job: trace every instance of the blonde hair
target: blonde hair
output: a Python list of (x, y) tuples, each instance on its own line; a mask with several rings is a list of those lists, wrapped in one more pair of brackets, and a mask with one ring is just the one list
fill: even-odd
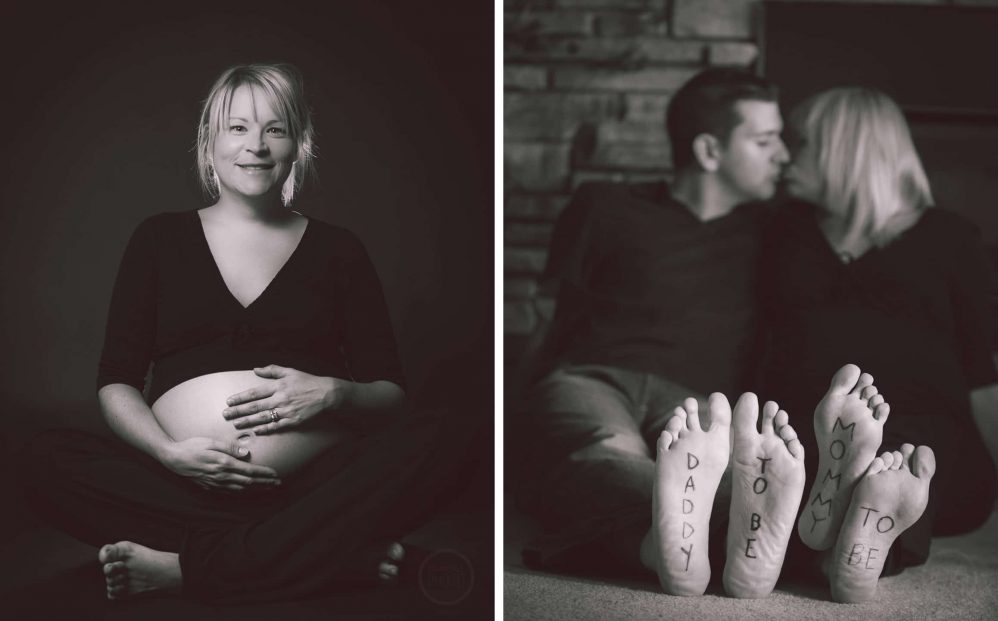
[(886, 245), (917, 220), (918, 213), (934, 204), (930, 187), (903, 114), (895, 102), (881, 91), (863, 87), (833, 88), (813, 96), (794, 109), (788, 124), (796, 135), (813, 145), (817, 159), (814, 163), (823, 183), (821, 197), (824, 208), (846, 218), (852, 231), (867, 236), (877, 247)]
[(314, 134), (310, 111), (305, 101), (302, 79), (297, 69), (291, 64), (251, 64), (234, 66), (225, 70), (215, 82), (202, 106), (198, 128), (196, 151), (196, 160), (200, 185), (207, 196), (214, 198), (219, 195), (219, 182), (212, 163), (212, 154), (215, 140), (227, 120), (233, 94), (240, 87), (244, 85), (260, 89), (282, 121), (286, 122), (289, 137), (295, 142), (297, 149), (296, 160), (292, 165), (290, 174), (282, 187), (281, 199), (284, 205), (289, 205), (306, 176), (314, 173), (314, 159), (315, 155)]

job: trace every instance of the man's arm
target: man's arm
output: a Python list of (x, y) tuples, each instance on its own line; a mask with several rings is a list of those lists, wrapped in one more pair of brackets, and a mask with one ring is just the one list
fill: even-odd
[(537, 319), (537, 323), (534, 329), (528, 337), (519, 361), (508, 385), (508, 392), (505, 401), (511, 404), (519, 403), (529, 386), (536, 378), (541, 369), (557, 349), (557, 340), (553, 326), (554, 295), (549, 291), (537, 295), (532, 302)]

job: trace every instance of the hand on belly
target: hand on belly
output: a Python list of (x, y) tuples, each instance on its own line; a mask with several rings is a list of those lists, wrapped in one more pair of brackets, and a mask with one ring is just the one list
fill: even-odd
[(343, 439), (349, 432), (332, 424), (312, 426), (306, 430), (295, 430), (260, 436), (236, 429), (232, 422), (225, 420), (222, 415), (228, 397), (258, 384), (260, 379), (250, 370), (213, 373), (188, 380), (172, 388), (157, 399), (151, 408), (161, 427), (176, 441), (194, 437), (209, 437), (224, 441), (236, 440), (250, 451), (250, 462), (272, 467), (283, 477), (292, 473), (330, 446)]

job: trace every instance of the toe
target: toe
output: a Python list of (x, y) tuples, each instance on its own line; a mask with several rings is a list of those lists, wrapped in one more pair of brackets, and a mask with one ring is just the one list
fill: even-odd
[(685, 411), (681, 408), (677, 408), (674, 413), (674, 414), (667, 422), (664, 430), (671, 434), (673, 438), (678, 438), (680, 432), (686, 428), (686, 420), (687, 416)]
[(873, 416), (879, 423), (884, 423), (889, 415), (890, 411), (890, 407), (888, 403), (885, 402), (875, 407)]
[(782, 428), (789, 424), (789, 418), (787, 412), (781, 409), (777, 413), (774, 422), (774, 430), (778, 435), (781, 434)]
[(111, 562), (118, 559), (119, 555), (116, 546), (112, 544), (109, 544), (102, 547), (99, 552), (98, 557), (99, 560), (102, 564)]
[(392, 563), (388, 562), (383, 562), (379, 564), (379, 574), (383, 576), (394, 577), (398, 575), (399, 571), (398, 566)]
[(686, 420), (687, 428), (692, 431), (696, 431), (701, 430), (699, 415), (699, 404), (695, 398), (690, 397), (684, 400), (683, 406), (687, 413)]
[(894, 459), (893, 453), (889, 451), (884, 451), (879, 457), (883, 464), (885, 470), (890, 469), (893, 463)]
[(403, 560), (404, 556), (404, 548), (401, 544), (397, 542), (393, 542), (388, 549), (388, 558), (394, 561), (399, 562)]
[(710, 415), (710, 430), (721, 429), (725, 431), (731, 427), (732, 414), (731, 407), (728, 400), (724, 394), (717, 392), (710, 394), (708, 401), (708, 411)]
[(786, 444), (788, 450), (793, 457), (798, 460), (804, 460), (804, 450), (802, 445), (800, 441), (796, 437), (791, 440), (787, 441)]
[(843, 395), (848, 393), (854, 388), (861, 373), (859, 367), (853, 364), (846, 364), (836, 372), (831, 381), (830, 393)]
[(869, 401), (873, 397), (878, 394), (878, 390), (876, 386), (871, 384), (864, 387), (860, 394), (861, 399)]
[(105, 576), (110, 576), (123, 573), (125, 569), (125, 563), (118, 561), (107, 563), (103, 564), (103, 572)]
[(874, 408), (884, 403), (884, 396), (878, 393), (872, 397), (869, 401), (869, 407)]
[(797, 433), (789, 423), (779, 424), (780, 419), (787, 420), (788, 416), (785, 411), (781, 410), (776, 415), (777, 427), (779, 436), (784, 442), (792, 456), (797, 459), (803, 459), (804, 455), (804, 449), (798, 438)]
[(899, 448), (902, 458), (903, 466), (908, 466), (910, 462), (911, 457), (915, 449), (914, 445), (909, 443), (905, 443)]
[(106, 577), (106, 583), (108, 587), (113, 587), (122, 586), (126, 584), (127, 580), (127, 576), (123, 574), (113, 574)]
[(779, 405), (772, 401), (767, 401), (763, 407), (762, 414), (761, 433), (774, 433), (774, 421), (779, 409)]
[(657, 449), (660, 454), (668, 451), (675, 439), (674, 434), (668, 430), (663, 430), (658, 439)]
[(901, 454), (901, 451), (891, 451), (891, 454), (894, 455), (894, 463), (891, 464), (891, 470), (898, 470), (904, 462), (904, 455)]
[(882, 455), (873, 459), (866, 472), (866, 476), (875, 475), (887, 469), (887, 468)]
[(853, 393), (861, 395), (862, 390), (873, 383), (873, 377), (868, 373), (862, 373), (859, 378), (854, 388)]
[(930, 447), (922, 445), (916, 448), (912, 456), (911, 463), (911, 471), (919, 478), (930, 478), (934, 475), (936, 468), (936, 462), (933, 451)]
[(781, 425), (779, 423), (781, 416), (785, 419), (789, 418), (784, 410), (780, 410), (776, 418), (777, 423), (776, 428), (779, 436), (785, 443), (798, 438), (797, 434), (793, 427), (787, 422)]
[(736, 432), (742, 434), (755, 433), (757, 425), (758, 415), (758, 400), (756, 395), (750, 392), (746, 392), (737, 400), (732, 417), (732, 424)]

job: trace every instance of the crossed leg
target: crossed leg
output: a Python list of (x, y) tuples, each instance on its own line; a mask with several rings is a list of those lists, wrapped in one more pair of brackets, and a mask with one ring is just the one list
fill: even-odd
[[(467, 443), (451, 441), (469, 430), (454, 428), (466, 423), (414, 415), (393, 430), (324, 457), (315, 472), (319, 483), (274, 504), (230, 497), (217, 499), (160, 471), (158, 464), (147, 464), (119, 442), (109, 442), (83, 434), (70, 434), (37, 442), (31, 463), (62, 463), (47, 469), (30, 486), (38, 492), (36, 507), (82, 539), (100, 546), (97, 560), (103, 565), (108, 596), (115, 599), (152, 591), (176, 591), (182, 583), (184, 594), (211, 601), (260, 601), (302, 596), (340, 584), (354, 586), (359, 582), (394, 581), (407, 551), (392, 543), (418, 523), (455, 481), (460, 459), (470, 459)], [(450, 434), (440, 434), (445, 424)]]
[[(155, 593), (176, 594), (182, 592), (183, 578), (178, 553), (161, 551), (128, 541), (121, 541), (101, 547), (98, 556), (105, 577), (107, 598), (114, 600)], [(377, 564), (376, 571), (377, 579), (384, 584), (392, 584), (399, 575), (399, 567), (405, 556), (405, 551), (401, 543), (393, 542), (386, 549), (380, 548), (382, 559)], [(367, 568), (373, 577), (376, 569), (369, 562)], [(356, 568), (358, 575), (363, 575), (364, 565), (358, 562), (362, 566)]]

